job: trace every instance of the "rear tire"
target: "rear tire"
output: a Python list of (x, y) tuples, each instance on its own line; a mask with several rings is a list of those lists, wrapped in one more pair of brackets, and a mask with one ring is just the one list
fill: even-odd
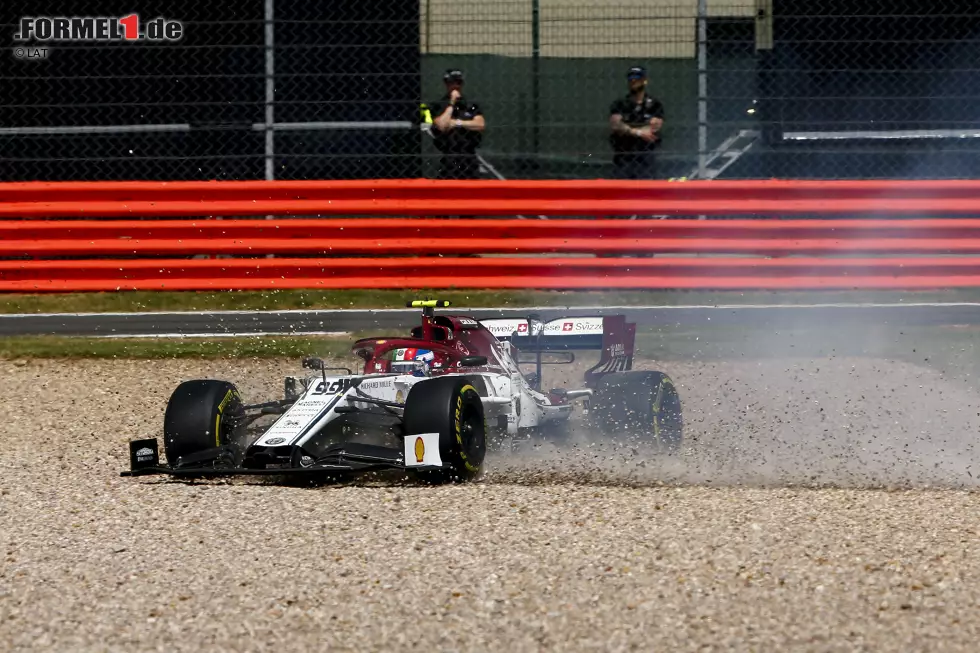
[(420, 478), (437, 482), (474, 480), (482, 473), (487, 447), (487, 428), (481, 399), (477, 390), (465, 377), (445, 376), (422, 381), (412, 386), (406, 399), (403, 420), (405, 437), (426, 433), (439, 433), (439, 450), (442, 461), (449, 466), (446, 470), (417, 472)]
[(631, 371), (606, 374), (601, 377), (590, 405), (590, 421), (593, 427), (614, 435), (622, 435), (645, 442), (652, 442), (672, 452), (680, 448), (683, 440), (683, 417), (679, 394), (671, 379), (662, 372)]
[(174, 390), (168, 402), (164, 419), (164, 444), (167, 461), (172, 466), (177, 466), (181, 457), (230, 444), (241, 444), (244, 440), (246, 427), (244, 406), (239, 392), (235, 385), (227, 381), (211, 380), (193, 380), (182, 383)]

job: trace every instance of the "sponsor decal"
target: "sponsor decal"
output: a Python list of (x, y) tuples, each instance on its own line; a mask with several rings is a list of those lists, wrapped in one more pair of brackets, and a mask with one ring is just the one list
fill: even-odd
[(625, 356), (625, 349), (624, 345), (620, 343), (617, 343), (610, 346), (610, 353), (614, 356)]
[(391, 379), (380, 381), (370, 381), (362, 382), (358, 387), (362, 389), (371, 389), (388, 388), (392, 386), (393, 382)]
[(439, 433), (424, 433), (404, 438), (404, 463), (406, 467), (432, 466), (439, 467), (444, 466), (439, 451)]
[(458, 440), (461, 445), (461, 415), (462, 399), (462, 395), (457, 396), (457, 401), (455, 413), (455, 432)]
[(516, 332), (520, 335), (526, 336), (530, 332), (539, 332), (541, 327), (539, 322), (534, 324), (532, 329), (527, 320), (511, 319), (504, 319), (502, 320), (484, 321), (483, 324), (493, 335), (506, 338), (511, 336)]
[(359, 386), (359, 379), (356, 379), (348, 377), (326, 382), (320, 381), (316, 387), (313, 394), (336, 394), (346, 392), (356, 385)]
[(216, 418), (215, 429), (215, 446), (220, 446), (221, 444), (220, 438), (221, 426), (221, 422), (226, 406), (233, 398), (240, 399), (235, 391), (229, 389), (225, 396), (219, 404), (217, 410), (218, 414)]
[(295, 404), (300, 407), (309, 408), (315, 408), (319, 409), (321, 407), (325, 404), (327, 400), (319, 399), (312, 399), (308, 400), (303, 400)]
[(266, 441), (265, 444), (270, 446), (284, 443), (287, 439), (280, 437), (275, 437), (277, 438), (272, 438)]
[(129, 446), (130, 465), (133, 470), (149, 467), (155, 465), (158, 461), (158, 444), (156, 439), (143, 439), (130, 441)]
[(603, 334), (604, 330), (602, 317), (597, 318), (563, 319), (547, 323), (544, 327), (545, 334), (576, 335), (594, 335)]
[(405, 399), (404, 392), (400, 389), (398, 389), (395, 396), (395, 402), (398, 403), (404, 403)]

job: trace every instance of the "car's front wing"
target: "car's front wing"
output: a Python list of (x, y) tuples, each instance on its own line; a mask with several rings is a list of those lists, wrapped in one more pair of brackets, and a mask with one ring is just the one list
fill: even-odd
[[(386, 470), (405, 470), (422, 471), (446, 469), (438, 455), (429, 454), (424, 461), (421, 457), (406, 464), (405, 452), (395, 448), (351, 442), (333, 445), (325, 450), (315, 460), (305, 456), (299, 465), (282, 464), (255, 466), (243, 464), (241, 453), (232, 446), (216, 447), (179, 460), (176, 465), (165, 465), (160, 462), (158, 444), (155, 438), (130, 441), (130, 470), (121, 472), (121, 476), (139, 476), (161, 474), (184, 477), (250, 475), (273, 476), (336, 473), (355, 473)], [(431, 440), (428, 436), (438, 434), (426, 434), (412, 438)]]

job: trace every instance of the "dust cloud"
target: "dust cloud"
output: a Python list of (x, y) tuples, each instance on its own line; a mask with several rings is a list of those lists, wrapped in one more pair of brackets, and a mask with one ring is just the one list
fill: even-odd
[[(684, 444), (673, 456), (654, 450), (639, 433), (623, 442), (575, 423), (568, 441), (536, 440), (514, 451), (491, 451), (484, 483), (525, 485), (575, 483), (636, 486), (677, 485), (731, 486), (936, 487), (971, 488), (978, 484), (980, 401), (976, 376), (980, 327), (909, 325), (885, 321), (860, 323), (810, 314), (789, 321), (729, 324), (668, 325), (657, 331), (640, 330), (635, 368), (660, 370), (671, 376), (680, 395), (685, 423)], [(73, 361), (68, 375), (61, 361), (2, 362), (5, 406), (34, 405), (34, 411), (9, 410), (7, 454), (24, 447), (61, 456), (64, 448), (84, 447), (87, 460), (98, 460), (115, 474), (126, 461), (128, 438), (159, 435), (166, 400), (173, 388), (185, 378), (226, 378), (237, 383), (249, 402), (281, 397), (283, 375), (303, 373), (297, 360), (230, 359), (206, 361)], [(582, 387), (584, 372), (594, 363), (594, 356), (582, 355), (572, 364), (545, 368), (543, 387)], [(55, 424), (71, 423), (85, 432), (69, 445), (63, 438), (22, 438), (23, 433), (51, 434)], [(93, 398), (119, 401), (113, 410), (92, 402)]]
[[(545, 442), (493, 454), (487, 482), (543, 483), (580, 482), (637, 485), (664, 484), (868, 487), (975, 487), (980, 469), (976, 442), (980, 418), (980, 398), (974, 385), (974, 332), (965, 329), (905, 327), (899, 324), (823, 322), (809, 315), (807, 322), (722, 331), (706, 328), (689, 332), (663, 331), (655, 348), (661, 359), (636, 361), (635, 369), (660, 369), (671, 376), (680, 392), (685, 422), (685, 444), (673, 456), (657, 452), (636, 437), (625, 443), (579, 427), (569, 441)], [(554, 369), (550, 384), (575, 386), (589, 363), (582, 360), (575, 368)]]

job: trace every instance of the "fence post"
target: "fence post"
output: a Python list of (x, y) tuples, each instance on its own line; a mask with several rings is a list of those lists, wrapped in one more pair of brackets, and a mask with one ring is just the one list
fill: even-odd
[(275, 152), (274, 129), (274, 96), (275, 90), (274, 67), (274, 0), (265, 0), (264, 11), (264, 39), (265, 61), (265, 180), (274, 180), (275, 176), (274, 156)]
[(704, 178), (708, 145), (707, 130), (707, 0), (698, 0), (697, 34), (698, 64), (698, 179)]
[(540, 0), (531, 0), (532, 4), (532, 122), (532, 152), (534, 163), (534, 170), (539, 172), (539, 135), (540, 113), (540, 88), (539, 84), (540, 66)]

